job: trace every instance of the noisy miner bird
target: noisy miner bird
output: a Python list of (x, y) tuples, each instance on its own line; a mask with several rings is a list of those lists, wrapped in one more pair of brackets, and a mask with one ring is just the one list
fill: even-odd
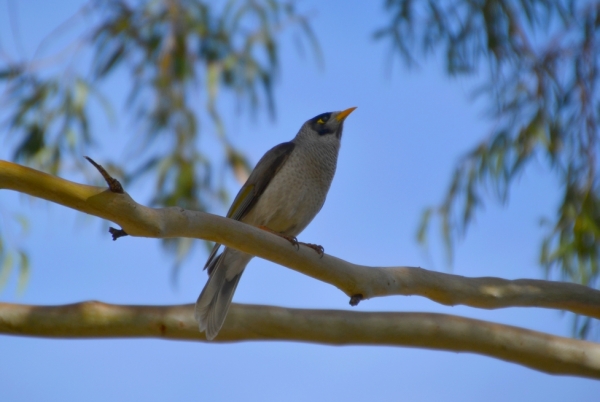
[[(237, 195), (227, 214), (227, 217), (276, 233), (297, 245), (295, 237), (302, 232), (313, 219), (323, 206), (335, 172), (341, 141), (344, 120), (357, 108), (353, 107), (343, 111), (320, 114), (304, 123), (293, 140), (275, 146), (262, 157)], [(209, 278), (196, 303), (195, 315), (200, 331), (205, 331), (207, 339), (212, 340), (217, 336), (223, 324), (235, 290), (246, 266), (254, 256), (227, 247), (217, 256), (221, 244), (215, 244), (205, 266), (208, 270)], [(306, 244), (322, 254), (323, 250), (320, 246)]]

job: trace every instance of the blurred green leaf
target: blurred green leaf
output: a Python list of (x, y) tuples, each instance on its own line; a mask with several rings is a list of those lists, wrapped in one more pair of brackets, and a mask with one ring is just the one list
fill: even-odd
[(4, 289), (7, 283), (13, 268), (13, 254), (9, 252), (1, 256), (2, 258), (0, 265), (0, 290)]
[(17, 292), (21, 295), (25, 290), (26, 286), (28, 282), (30, 271), (30, 265), (28, 256), (24, 250), (18, 251), (19, 259), (19, 275), (18, 279)]

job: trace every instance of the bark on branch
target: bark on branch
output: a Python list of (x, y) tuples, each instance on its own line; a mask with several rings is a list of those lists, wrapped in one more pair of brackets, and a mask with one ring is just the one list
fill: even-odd
[[(600, 378), (600, 344), (549, 335), (515, 327), (449, 315), (428, 313), (371, 313), (329, 310), (313, 310), (234, 304), (230, 310), (223, 328), (214, 342), (225, 342), (271, 340), (307, 342), (334, 345), (381, 345), (413, 347), (480, 354), (519, 364), (545, 373)], [(0, 303), (0, 334), (54, 338), (110, 338), (149, 337), (175, 340), (206, 341), (204, 335), (199, 333), (193, 317), (193, 305), (161, 306), (122, 306), (93, 302), (85, 302), (71, 305), (42, 307)]]
[(419, 295), (445, 305), (467, 305), (473, 307), (488, 309), (511, 307), (536, 307), (566, 310), (600, 319), (600, 291), (577, 284), (527, 279), (512, 280), (490, 277), (471, 278), (426, 270), (415, 267), (372, 267), (354, 264), (326, 254), (322, 258), (311, 249), (302, 246), (298, 251), (284, 239), (246, 224), (211, 214), (174, 207), (155, 209), (138, 204), (126, 193), (114, 193), (105, 188), (78, 184), (16, 164), (0, 160), (0, 189), (9, 189), (51, 201), (119, 224), (129, 235), (156, 238), (183, 237), (211, 240), (271, 261), (335, 286), (349, 296), (361, 295), (363, 299), (393, 295)]

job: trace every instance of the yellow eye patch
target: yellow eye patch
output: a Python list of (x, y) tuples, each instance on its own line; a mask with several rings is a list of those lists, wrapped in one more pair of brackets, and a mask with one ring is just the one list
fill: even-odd
[(326, 122), (321, 118), (319, 118), (317, 122), (319, 124), (323, 124)]

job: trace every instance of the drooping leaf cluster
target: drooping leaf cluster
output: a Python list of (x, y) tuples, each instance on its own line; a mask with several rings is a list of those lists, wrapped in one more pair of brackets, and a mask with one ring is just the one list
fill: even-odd
[[(600, 238), (600, 184), (598, 174), (598, 139), (600, 120), (599, 72), (600, 64), (600, 1), (514, 0), (460, 0), (438, 1), (386, 0), (386, 7), (391, 17), (388, 25), (377, 32), (375, 37), (389, 42), (407, 64), (414, 64), (419, 56), (434, 54), (445, 56), (447, 72), (451, 75), (485, 75), (484, 83), (475, 93), (490, 100), (489, 116), (493, 123), (491, 132), (459, 161), (453, 173), (450, 186), (441, 204), (425, 211), (418, 235), (420, 241), (426, 243), (430, 219), (437, 214), (441, 220), (441, 229), (450, 257), (457, 238), (464, 234), (478, 209), (483, 206), (488, 189), (501, 201), (507, 200), (511, 186), (527, 167), (535, 163), (544, 164), (561, 182), (562, 200), (554, 217), (547, 218), (540, 254), (540, 261), (548, 276), (593, 286), (599, 286)], [(588, 322), (578, 329), (586, 331)]]
[[(214, 171), (231, 171), (239, 178), (248, 173), (249, 165), (243, 154), (229, 141), (219, 109), (220, 94), (225, 94), (253, 113), (262, 109), (274, 114), (273, 84), (278, 72), (278, 41), (283, 30), (291, 26), (299, 30), (299, 39), (308, 39), (311, 45), (317, 45), (306, 18), (297, 12), (292, 2), (269, 0), (233, 0), (216, 2), (204, 0), (171, 0), (155, 1), (95, 0), (88, 3), (59, 29), (65, 30), (77, 22), (84, 25), (79, 39), (58, 54), (68, 53), (68, 57), (54, 55), (43, 60), (35, 57), (25, 60), (0, 60), (1, 119), (2, 129), (13, 148), (12, 159), (58, 175), (66, 166), (83, 171), (87, 169), (83, 156), (90, 152), (104, 134), (94, 131), (94, 103), (101, 106), (111, 120), (115, 109), (124, 110), (138, 135), (134, 141), (129, 141), (129, 158), (102, 163), (127, 184), (143, 176), (154, 182), (153, 204), (159, 206), (177, 206), (204, 211), (217, 201), (227, 199), (222, 182)], [(114, 77), (126, 77), (128, 97), (124, 105), (115, 105), (112, 95), (103, 93), (103, 83)], [(222, 146), (224, 156), (209, 154), (199, 147), (198, 135), (212, 132)], [(164, 243), (176, 252), (178, 262), (186, 255), (192, 243), (185, 240), (171, 240)]]
[[(0, 292), (4, 289), (14, 268), (18, 268), (18, 276), (17, 291), (22, 292), (25, 288), (29, 277), (30, 267), (29, 257), (25, 249), (20, 246), (17, 241), (20, 236), (14, 232), (6, 229), (13, 226), (13, 223), (20, 227), (21, 235), (27, 232), (28, 228), (28, 220), (24, 217), (19, 215), (15, 215), (10, 217), (6, 216), (1, 216), (5, 221), (3, 227), (10, 235), (0, 231)], [(14, 218), (10, 220), (15, 222), (6, 222), (10, 218)]]

